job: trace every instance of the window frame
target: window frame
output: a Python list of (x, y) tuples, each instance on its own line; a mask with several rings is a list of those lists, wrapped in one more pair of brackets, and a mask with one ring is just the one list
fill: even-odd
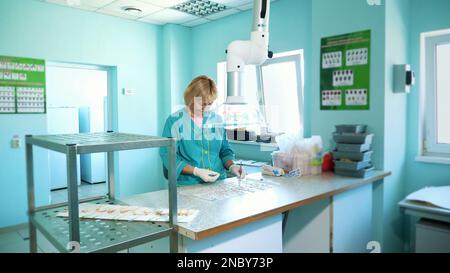
[(421, 68), (422, 74), (421, 72), (420, 113), (419, 126), (420, 130), (419, 135), (420, 138), (419, 145), (420, 156), (424, 157), (443, 158), (450, 158), (450, 144), (438, 143), (437, 134), (437, 75), (436, 71), (437, 65), (437, 46), (445, 44), (450, 44), (450, 29), (424, 33), (421, 34)]
[[(256, 67), (256, 82), (259, 108), (261, 113), (267, 122), (267, 117), (264, 94), (263, 78), (262, 67), (274, 64), (285, 62), (294, 61), (296, 65), (297, 73), (297, 87), (299, 119), (301, 123), (301, 127), (304, 135), (304, 125), (305, 127), (304, 118), (305, 115), (304, 110), (304, 49), (297, 49), (299, 50), (288, 51), (274, 54), (273, 58), (269, 59), (263, 64)], [(217, 65), (217, 73), (220, 64), (226, 64), (226, 62), (218, 62)], [(226, 100), (226, 79), (223, 84), (225, 89), (225, 94), (224, 95)], [(278, 133), (277, 131), (272, 133)]]
[[(299, 120), (301, 124), (301, 130), (304, 134), (304, 97), (304, 75), (303, 71), (304, 67), (303, 58), (303, 49), (291, 51), (275, 54), (273, 58), (268, 60), (258, 68), (259, 76), (259, 84), (262, 88), (263, 92), (259, 92), (263, 97), (260, 102), (260, 107), (263, 114), (267, 121), (266, 108), (264, 96), (264, 82), (263, 78), (262, 67), (285, 62), (289, 62), (293, 61), (296, 65), (297, 77), (297, 88), (298, 108)], [(274, 133), (279, 133), (278, 131)]]

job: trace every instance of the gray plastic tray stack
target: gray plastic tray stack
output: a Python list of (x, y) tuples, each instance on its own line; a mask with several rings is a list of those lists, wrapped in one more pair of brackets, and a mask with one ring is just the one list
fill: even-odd
[(336, 143), (336, 149), (333, 153), (333, 155), (335, 166), (335, 173), (339, 175), (361, 178), (367, 178), (374, 169), (371, 160), (373, 152), (371, 148), (374, 135), (372, 134), (366, 133), (367, 127), (366, 125), (336, 125), (336, 132), (333, 134), (333, 138)]

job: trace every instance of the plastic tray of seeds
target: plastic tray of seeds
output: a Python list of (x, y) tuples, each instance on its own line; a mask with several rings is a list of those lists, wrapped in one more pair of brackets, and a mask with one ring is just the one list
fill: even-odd
[(371, 146), (370, 144), (349, 144), (337, 143), (336, 146), (337, 151), (342, 152), (361, 152), (359, 153), (365, 152), (370, 150)]
[(371, 162), (369, 161), (359, 161), (359, 162), (347, 160), (336, 160), (334, 161), (335, 167), (335, 169), (344, 170), (358, 171), (367, 167), (371, 165)]
[(343, 176), (345, 176), (357, 178), (366, 178), (370, 176), (374, 170), (375, 169), (373, 166), (369, 166), (359, 171), (355, 171), (345, 170), (335, 169), (335, 174)]
[(359, 152), (341, 152), (336, 150), (332, 152), (333, 158), (333, 159), (337, 160), (346, 159), (354, 161), (370, 161), (373, 153), (373, 151)]
[(335, 125), (336, 129), (336, 133), (348, 133), (361, 134), (366, 133), (367, 127), (367, 125)]
[(333, 138), (336, 143), (355, 144), (372, 144), (374, 136), (373, 134), (369, 134), (365, 133), (364, 134), (344, 133), (333, 133)]

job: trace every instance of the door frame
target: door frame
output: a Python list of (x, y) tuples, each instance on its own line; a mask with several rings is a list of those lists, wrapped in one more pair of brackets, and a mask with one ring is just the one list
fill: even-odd
[(83, 69), (105, 71), (107, 72), (107, 124), (105, 124), (107, 129), (106, 131), (118, 131), (118, 118), (117, 111), (118, 107), (117, 92), (114, 91), (117, 90), (117, 67), (113, 66), (100, 65), (88, 64), (75, 63), (56, 61), (46, 61), (46, 67), (72, 68), (77, 69)]

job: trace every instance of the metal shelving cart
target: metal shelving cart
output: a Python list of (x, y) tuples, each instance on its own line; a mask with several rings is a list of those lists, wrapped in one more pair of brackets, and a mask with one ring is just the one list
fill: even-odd
[[(177, 219), (176, 158), (176, 139), (108, 132), (106, 133), (90, 133), (86, 134), (26, 136), (26, 149), (28, 208), (30, 239), (30, 252), (37, 252), (37, 229), (61, 252), (73, 252), (72, 246), (78, 246), (77, 251), (82, 252), (115, 252), (133, 247), (165, 237), (170, 235), (170, 252), (177, 252), (178, 246), (177, 236), (175, 228)], [(169, 151), (168, 189), (169, 223), (141, 222), (126, 222), (107, 220), (79, 220), (79, 203), (88, 202), (98, 204), (123, 204), (120, 200), (116, 200), (115, 196), (114, 161), (115, 152), (120, 151), (152, 148), (157, 147), (167, 147)], [(33, 162), (33, 145), (66, 154), (68, 183), (68, 202), (44, 207), (36, 207), (35, 200)], [(77, 154), (107, 153), (108, 179), (108, 195), (79, 200), (78, 196), (77, 173)], [(58, 213), (67, 209), (69, 213), (69, 218), (56, 217)]]

